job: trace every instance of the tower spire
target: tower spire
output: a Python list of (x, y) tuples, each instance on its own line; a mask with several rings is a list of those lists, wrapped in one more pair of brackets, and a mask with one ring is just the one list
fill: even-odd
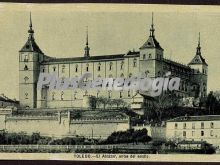
[(90, 55), (89, 53), (90, 49), (88, 45), (88, 26), (86, 26), (86, 44), (85, 49), (84, 47), (85, 52), (84, 56), (87, 57), (91, 56)]
[(155, 32), (153, 19), (154, 16), (152, 11), (152, 20), (150, 32), (150, 36), (153, 37), (154, 37), (154, 30)]
[(197, 55), (201, 55), (201, 51), (200, 40), (200, 31), (199, 33), (198, 44), (196, 53)]
[(30, 21), (28, 33), (29, 33), (29, 39), (33, 39), (34, 30), (32, 28), (32, 22), (31, 11), (30, 13)]

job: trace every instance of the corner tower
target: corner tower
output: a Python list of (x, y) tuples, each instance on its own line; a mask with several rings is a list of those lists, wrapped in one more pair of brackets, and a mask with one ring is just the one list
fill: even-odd
[(199, 34), (198, 45), (196, 49), (196, 54), (189, 64), (188, 64), (193, 70), (193, 74), (194, 80), (198, 86), (199, 91), (198, 92), (198, 96), (201, 97), (206, 97), (207, 93), (207, 81), (208, 69), (208, 65), (205, 60), (202, 56), (201, 52), (200, 39), (200, 32)]
[(32, 27), (32, 23), (31, 12), (30, 14), (30, 21), (28, 33), (29, 33), (28, 40), (19, 52), (19, 100), (22, 107), (36, 108), (37, 102), (37, 82), (39, 74), (39, 63), (43, 58), (44, 54), (43, 53), (36, 43), (34, 37), (34, 31)]
[(160, 45), (158, 41), (156, 40), (154, 32), (155, 32), (154, 26), (153, 13), (152, 14), (152, 22), (150, 30), (150, 34), (146, 42), (139, 48), (140, 50), (140, 64), (141, 72), (144, 72), (150, 76), (148, 77), (152, 77), (153, 78), (159, 76), (158, 73), (161, 69), (161, 62), (163, 58), (163, 49)]

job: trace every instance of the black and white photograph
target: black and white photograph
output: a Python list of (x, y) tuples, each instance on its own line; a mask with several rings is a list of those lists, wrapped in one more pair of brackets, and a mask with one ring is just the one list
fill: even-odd
[(0, 159), (40, 159), (71, 160), (154, 161), (220, 161), (220, 97), (220, 53), (219, 41), (220, 35), (220, 6), (188, 6), (132, 4), (27, 4), (0, 3), (0, 101)]

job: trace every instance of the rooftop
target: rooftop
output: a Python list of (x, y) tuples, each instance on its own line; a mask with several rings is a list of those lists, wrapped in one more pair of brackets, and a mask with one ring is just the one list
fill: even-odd
[(180, 122), (195, 121), (217, 121), (219, 120), (220, 122), (220, 115), (204, 115), (202, 116), (182, 116), (172, 119), (171, 119), (166, 122)]

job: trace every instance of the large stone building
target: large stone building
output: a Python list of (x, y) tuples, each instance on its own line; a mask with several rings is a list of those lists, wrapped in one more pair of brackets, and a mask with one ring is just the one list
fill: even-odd
[(69, 90), (62, 91), (58, 90), (49, 91), (47, 87), (46, 87), (41, 90), (37, 90), (37, 83), (40, 72), (49, 73), (56, 73), (60, 78), (80, 76), (86, 72), (91, 72), (93, 76), (92, 79), (99, 77), (106, 78), (111, 77), (113, 78), (122, 77), (126, 78), (141, 73), (152, 78), (164, 76), (169, 70), (173, 76), (181, 77), (181, 84), (179, 89), (175, 94), (179, 97), (186, 97), (190, 96), (197, 97), (202, 97), (206, 96), (207, 90), (207, 64), (201, 54), (200, 40), (199, 41), (196, 54), (192, 60), (188, 65), (184, 65), (165, 58), (164, 56), (163, 49), (160, 45), (155, 36), (155, 31), (153, 21), (150, 30), (150, 34), (148, 37), (146, 42), (140, 47), (139, 51), (130, 51), (127, 53), (98, 56), (90, 55), (90, 50), (88, 42), (88, 31), (87, 33), (87, 37), (84, 56), (68, 58), (54, 58), (44, 54), (35, 41), (31, 18), (30, 19), (30, 24), (28, 32), (29, 34), (28, 40), (19, 52), (19, 99), (22, 106), (33, 108), (38, 108), (71, 107), (81, 107), (84, 96), (92, 95), (98, 97), (102, 96), (110, 98), (115, 98), (122, 99), (128, 103), (132, 102), (133, 91), (103, 91)]
[(220, 146), (220, 116), (218, 115), (208, 115), (204, 116), (183, 116), (172, 119), (167, 121), (166, 124), (166, 136), (167, 140), (178, 141), (184, 141), (182, 140), (189, 141), (205, 141), (218, 147)]

